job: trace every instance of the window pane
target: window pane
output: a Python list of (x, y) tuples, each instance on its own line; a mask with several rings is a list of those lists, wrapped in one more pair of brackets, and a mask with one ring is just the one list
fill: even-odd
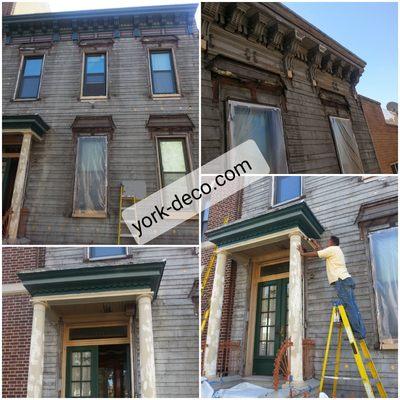
[(26, 77), (31, 76), (36, 76), (36, 77), (41, 75), (42, 62), (43, 58), (38, 58), (32, 59), (26, 58), (25, 61), (25, 65), (24, 74), (22, 74)]
[(275, 204), (281, 203), (293, 199), (300, 197), (301, 193), (301, 177), (293, 176), (287, 177), (275, 177)]
[(105, 56), (104, 54), (100, 54), (98, 55), (90, 55), (86, 56), (86, 70), (87, 74), (97, 74), (101, 73), (104, 74), (105, 72)]
[(71, 389), (72, 397), (80, 397), (81, 395), (80, 387), (81, 383), (79, 382), (73, 382), (71, 385)]
[(83, 367), (82, 370), (82, 381), (90, 381), (91, 377), (91, 367)]
[(89, 382), (82, 382), (82, 397), (90, 397), (91, 393), (91, 383)]
[(256, 107), (250, 104), (231, 103), (229, 109), (230, 132), (231, 138), (231, 147), (235, 147), (249, 139), (253, 139), (257, 144), (261, 152), (265, 158), (270, 168), (270, 173), (288, 173), (286, 158), (286, 154), (281, 114), (279, 109), (263, 107)]
[(82, 355), (82, 365), (91, 365), (91, 352), (89, 351), (85, 352), (83, 352)]
[(370, 233), (369, 238), (372, 257), (372, 267), (373, 273), (375, 294), (377, 301), (377, 313), (378, 329), (380, 341), (396, 339), (398, 338), (398, 275), (397, 271), (398, 259), (397, 246), (398, 228), (397, 227)]
[(187, 174), (185, 173), (165, 173), (163, 174), (164, 180), (164, 186), (166, 186), (185, 176)]
[(266, 354), (266, 342), (260, 342), (259, 345), (259, 355), (261, 356), (265, 356)]
[(72, 367), (72, 381), (80, 381), (81, 379), (81, 368), (79, 367)]
[(81, 353), (79, 352), (73, 352), (72, 355), (72, 365), (77, 365), (77, 366), (81, 365)]
[(23, 79), (22, 77), (20, 89), (19, 98), (37, 98), (40, 84), (40, 77), (24, 77)]
[(101, 84), (105, 82), (105, 75), (103, 74), (91, 74), (87, 76), (86, 81), (87, 84)]
[[(72, 340), (84, 340), (91, 339), (114, 338), (127, 338), (127, 326), (111, 326), (109, 327), (70, 328), (69, 339)], [(91, 359), (91, 352), (84, 352), (82, 356), (82, 365), (90, 365)]]
[(156, 94), (167, 94), (176, 93), (175, 82), (173, 74), (171, 71), (160, 71), (158, 72), (153, 72), (152, 77), (153, 75), (153, 93)]
[(330, 119), (336, 147), (342, 171), (342, 173), (363, 173), (363, 167), (359, 153), (358, 146), (354, 133), (352, 129), (351, 121), (348, 119), (334, 117), (330, 117)]
[(126, 248), (124, 247), (90, 247), (89, 251), (90, 253), (90, 258), (99, 258), (104, 257), (121, 256), (126, 255)]
[(273, 356), (275, 355), (274, 348), (275, 343), (273, 342), (268, 342), (267, 347), (268, 345), (267, 350), (267, 355), (269, 356)]
[(78, 140), (77, 159), (75, 183), (75, 198), (74, 211), (105, 211), (106, 205), (106, 137), (80, 137)]
[(185, 158), (182, 140), (160, 140), (160, 148), (162, 164), (162, 168), (163, 172), (186, 172), (186, 167)]
[(152, 52), (151, 55), (151, 62), (152, 70), (155, 71), (168, 71), (172, 70), (170, 52)]

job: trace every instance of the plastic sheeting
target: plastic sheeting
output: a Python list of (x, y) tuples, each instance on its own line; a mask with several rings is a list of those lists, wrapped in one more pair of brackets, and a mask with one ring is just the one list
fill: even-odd
[(106, 188), (107, 184), (106, 173), (107, 168), (106, 164), (107, 160), (107, 138), (102, 136), (93, 136), (91, 137), (79, 137), (78, 141), (75, 180), (74, 207), (74, 213), (89, 216), (97, 213), (106, 211)]
[(274, 390), (261, 387), (247, 382), (244, 382), (230, 388), (228, 389), (221, 389), (214, 393), (213, 397), (218, 398), (257, 398), (264, 397), (268, 394), (274, 392)]
[(347, 119), (330, 116), (330, 120), (335, 141), (337, 151), (342, 172), (347, 174), (354, 173), (356, 174), (364, 172), (356, 139), (352, 128), (351, 121)]
[(270, 168), (270, 173), (275, 173), (284, 174), (288, 172), (281, 113), (279, 108), (270, 107), (230, 101), (229, 104), (229, 115), (231, 147), (237, 146), (249, 139), (253, 139), (257, 144), (266, 160)]
[(385, 341), (390, 342), (395, 342), (398, 338), (398, 274), (397, 270), (398, 262), (398, 251), (397, 247), (398, 239), (398, 227), (391, 228), (377, 231), (369, 233), (369, 238), (372, 260), (372, 267), (376, 300), (377, 304), (377, 315), (379, 338), (381, 343)]

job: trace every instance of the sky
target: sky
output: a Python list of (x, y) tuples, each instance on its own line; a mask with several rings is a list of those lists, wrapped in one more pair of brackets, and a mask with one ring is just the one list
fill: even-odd
[(398, 101), (397, 96), (398, 83), (397, 78), (398, 47), (397, 42), (398, 38), (397, 3), (354, 3), (320, 3), (283, 3), (292, 10), (362, 59), (368, 63), (357, 87), (357, 93), (381, 102), (383, 109), (389, 101)]

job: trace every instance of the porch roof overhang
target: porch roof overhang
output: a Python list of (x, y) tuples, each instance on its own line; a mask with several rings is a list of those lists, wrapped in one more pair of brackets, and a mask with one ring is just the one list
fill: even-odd
[(32, 297), (60, 296), (65, 295), (82, 295), (90, 293), (96, 293), (100, 295), (111, 291), (115, 293), (121, 292), (147, 290), (153, 292), (153, 299), (157, 296), (165, 265), (165, 261), (147, 263), (89, 267), (77, 268), (71, 268), (59, 270), (49, 270), (31, 271), (18, 273), (18, 276), (24, 286)]
[(31, 115), (3, 115), (2, 120), (2, 125), (3, 133), (10, 133), (13, 131), (24, 131), (29, 130), (33, 132), (37, 138), (42, 139), (44, 134), (50, 130), (50, 128), (41, 117), (37, 114), (33, 114)]
[(261, 238), (261, 237), (296, 228), (309, 237), (318, 239), (325, 230), (313, 213), (304, 201), (255, 217), (234, 222), (209, 231), (207, 233), (208, 240), (214, 243), (221, 248), (253, 239)]

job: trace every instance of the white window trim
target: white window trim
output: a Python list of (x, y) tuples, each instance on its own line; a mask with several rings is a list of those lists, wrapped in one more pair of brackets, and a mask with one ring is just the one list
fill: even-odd
[[(228, 99), (227, 104), (228, 104), (227, 111), (227, 123), (228, 121), (227, 128), (227, 148), (229, 151), (232, 147), (233, 139), (233, 131), (231, 115), (231, 108), (239, 105), (243, 105), (255, 108), (275, 110), (279, 112), (279, 116), (283, 132), (283, 124), (282, 113), (281, 108), (274, 106), (270, 106), (262, 104), (245, 101), (231, 100)], [(288, 167), (287, 154), (285, 154), (285, 162), (287, 171), (289, 171)], [(284, 138), (283, 138), (285, 146), (285, 153), (286, 151), (286, 144)]]
[[(123, 247), (125, 250), (125, 254), (123, 255), (106, 256), (96, 257), (91, 257), (90, 254), (90, 249), (92, 248), (88, 247), (86, 250), (86, 258), (90, 261), (95, 261), (113, 259), (118, 259), (125, 258), (129, 255), (128, 248), (129, 247), (123, 246), (103, 246), (106, 247)], [(98, 247), (104, 247), (102, 246), (95, 246)]]
[[(13, 101), (35, 101), (40, 99), (40, 95), (43, 77), (43, 75), (45, 63), (46, 54), (35, 54), (37, 55), (32, 54), (28, 55), (22, 54), (19, 67), (16, 86), (14, 90)], [(21, 98), (17, 97), (17, 96), (19, 89), (20, 82), (22, 75), (22, 69), (24, 65), (25, 58), (35, 57), (39, 57), (42, 56), (42, 63), (40, 79), (37, 97), (27, 98)]]
[[(109, 88), (109, 50), (98, 50), (84, 49), (82, 52), (81, 70), (82, 69), (81, 76), (80, 101), (108, 100)], [(84, 96), (83, 93), (84, 84), (85, 70), (85, 66), (86, 56), (94, 54), (105, 54), (106, 60), (105, 59), (106, 75), (106, 95), (98, 96)]]
[[(75, 161), (74, 176), (73, 193), (72, 216), (74, 218), (107, 218), (108, 202), (108, 136), (105, 132), (105, 134), (96, 134), (94, 135), (84, 134), (77, 136), (75, 147)], [(78, 212), (75, 210), (76, 190), (77, 163), (78, 151), (78, 142), (80, 138), (86, 138), (88, 137), (90, 138), (95, 137), (104, 137), (105, 139), (106, 150), (105, 169), (105, 204), (104, 211), (100, 211), (96, 212), (96, 215), (87, 215), (86, 212)]]
[[(287, 200), (283, 202), (277, 203), (275, 203), (275, 188), (276, 178), (277, 176), (273, 176), (272, 179), (271, 201), (271, 207), (276, 207), (300, 200), (303, 197), (304, 193), (304, 185), (303, 176), (299, 176), (300, 178), (300, 195), (292, 199)], [(297, 175), (288, 175), (291, 177), (297, 177)], [(279, 176), (278, 177), (282, 176), (287, 177), (284, 175), (277, 175)]]
[[(147, 50), (148, 69), (150, 86), (150, 94), (153, 99), (177, 98), (181, 98), (181, 90), (180, 83), (177, 66), (175, 54), (175, 49), (172, 47), (160, 47), (152, 48), (148, 47)], [(155, 94), (153, 91), (153, 84), (152, 75), (151, 60), (150, 53), (153, 51), (170, 51), (172, 55), (173, 67), (175, 78), (176, 88), (177, 92), (170, 94)]]

